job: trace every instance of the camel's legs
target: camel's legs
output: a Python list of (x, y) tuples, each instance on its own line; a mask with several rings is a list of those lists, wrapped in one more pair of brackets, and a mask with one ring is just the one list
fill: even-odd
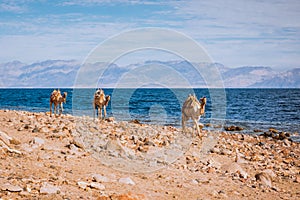
[(60, 106), (60, 116), (62, 114), (63, 110), (63, 103), (61, 101)]
[(201, 137), (200, 129), (198, 124), (198, 120), (197, 119), (193, 119), (194, 123), (194, 124), (196, 127), (197, 132), (199, 137)]
[(104, 112), (104, 120), (106, 117), (106, 106), (104, 104), (103, 108)]
[(102, 108), (103, 107), (99, 106), (99, 113), (100, 117), (99, 115), (100, 120), (102, 120)]
[(96, 107), (94, 102), (93, 105), (93, 111), (94, 121), (95, 119), (96, 111)]
[(56, 117), (57, 104), (55, 102), (54, 105), (54, 116)]
[(55, 118), (57, 116), (58, 110), (58, 103), (54, 103), (54, 110)]
[(50, 100), (50, 118), (52, 115), (52, 102)]
[(185, 128), (186, 118), (184, 114), (182, 114), (182, 131), (185, 132)]

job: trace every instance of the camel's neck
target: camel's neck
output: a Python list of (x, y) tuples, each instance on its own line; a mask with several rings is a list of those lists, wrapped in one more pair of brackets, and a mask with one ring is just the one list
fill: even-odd
[(201, 115), (204, 114), (205, 110), (205, 103), (201, 103), (200, 106), (200, 113)]

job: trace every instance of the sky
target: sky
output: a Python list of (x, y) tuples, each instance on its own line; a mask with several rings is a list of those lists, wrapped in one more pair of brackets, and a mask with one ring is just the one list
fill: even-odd
[[(228, 67), (253, 66), (269, 66), (279, 70), (300, 67), (300, 0), (213, 0), (209, 1), (197, 0), (171, 0), (161, 1), (147, 0), (143, 1), (137, 0), (132, 1), (126, 0), (76, 0), (72, 1), (40, 0), (0, 0), (0, 63), (16, 60), (27, 63), (31, 63), (51, 59), (74, 59), (81, 62), (99, 45), (110, 38), (131, 30), (151, 27), (172, 30), (183, 34), (192, 39), (204, 49), (214, 62), (221, 63)], [(146, 54), (144, 59), (148, 59)]]

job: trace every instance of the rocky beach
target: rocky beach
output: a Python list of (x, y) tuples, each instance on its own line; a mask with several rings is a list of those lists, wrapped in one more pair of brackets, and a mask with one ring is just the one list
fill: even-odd
[(261, 134), (241, 134), (233, 127), (224, 131), (212, 131), (202, 130), (202, 139), (193, 135), (191, 130), (187, 133), (183, 134), (180, 128), (169, 126), (163, 126), (142, 124), (135, 120), (129, 122), (115, 121), (112, 117), (102, 121), (97, 120), (87, 117), (79, 117), (68, 115), (55, 116), (50, 117), (48, 113), (36, 113), (24, 111), (0, 110), (0, 199), (128, 199), (296, 199), (300, 199), (300, 144), (289, 139), (291, 133), (286, 133), (273, 129)]

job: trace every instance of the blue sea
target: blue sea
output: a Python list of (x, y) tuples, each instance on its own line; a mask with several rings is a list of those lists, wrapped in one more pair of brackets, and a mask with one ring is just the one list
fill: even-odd
[[(137, 118), (141, 123), (168, 125), (181, 127), (181, 106), (188, 94), (193, 93), (199, 98), (204, 96), (207, 98), (206, 113), (204, 117), (201, 117), (200, 122), (204, 124), (210, 123), (215, 126), (206, 127), (206, 129), (222, 129), (222, 126), (236, 125), (245, 128), (244, 133), (253, 133), (253, 130), (258, 130), (267, 131), (270, 127), (283, 131), (294, 133), (300, 133), (300, 89), (194, 89), (140, 88), (138, 89), (104, 89), (106, 95), (111, 95), (111, 100), (107, 109), (107, 114), (116, 118), (116, 120), (124, 120), (129, 121)], [(0, 109), (21, 110), (36, 112), (45, 112), (49, 111), (49, 98), (53, 89), (0, 89)], [(67, 102), (64, 106), (64, 113), (75, 115), (82, 115), (93, 116), (92, 102), (95, 89), (69, 89), (59, 89), (68, 93)], [(294, 136), (293, 140), (300, 141), (299, 136)]]

